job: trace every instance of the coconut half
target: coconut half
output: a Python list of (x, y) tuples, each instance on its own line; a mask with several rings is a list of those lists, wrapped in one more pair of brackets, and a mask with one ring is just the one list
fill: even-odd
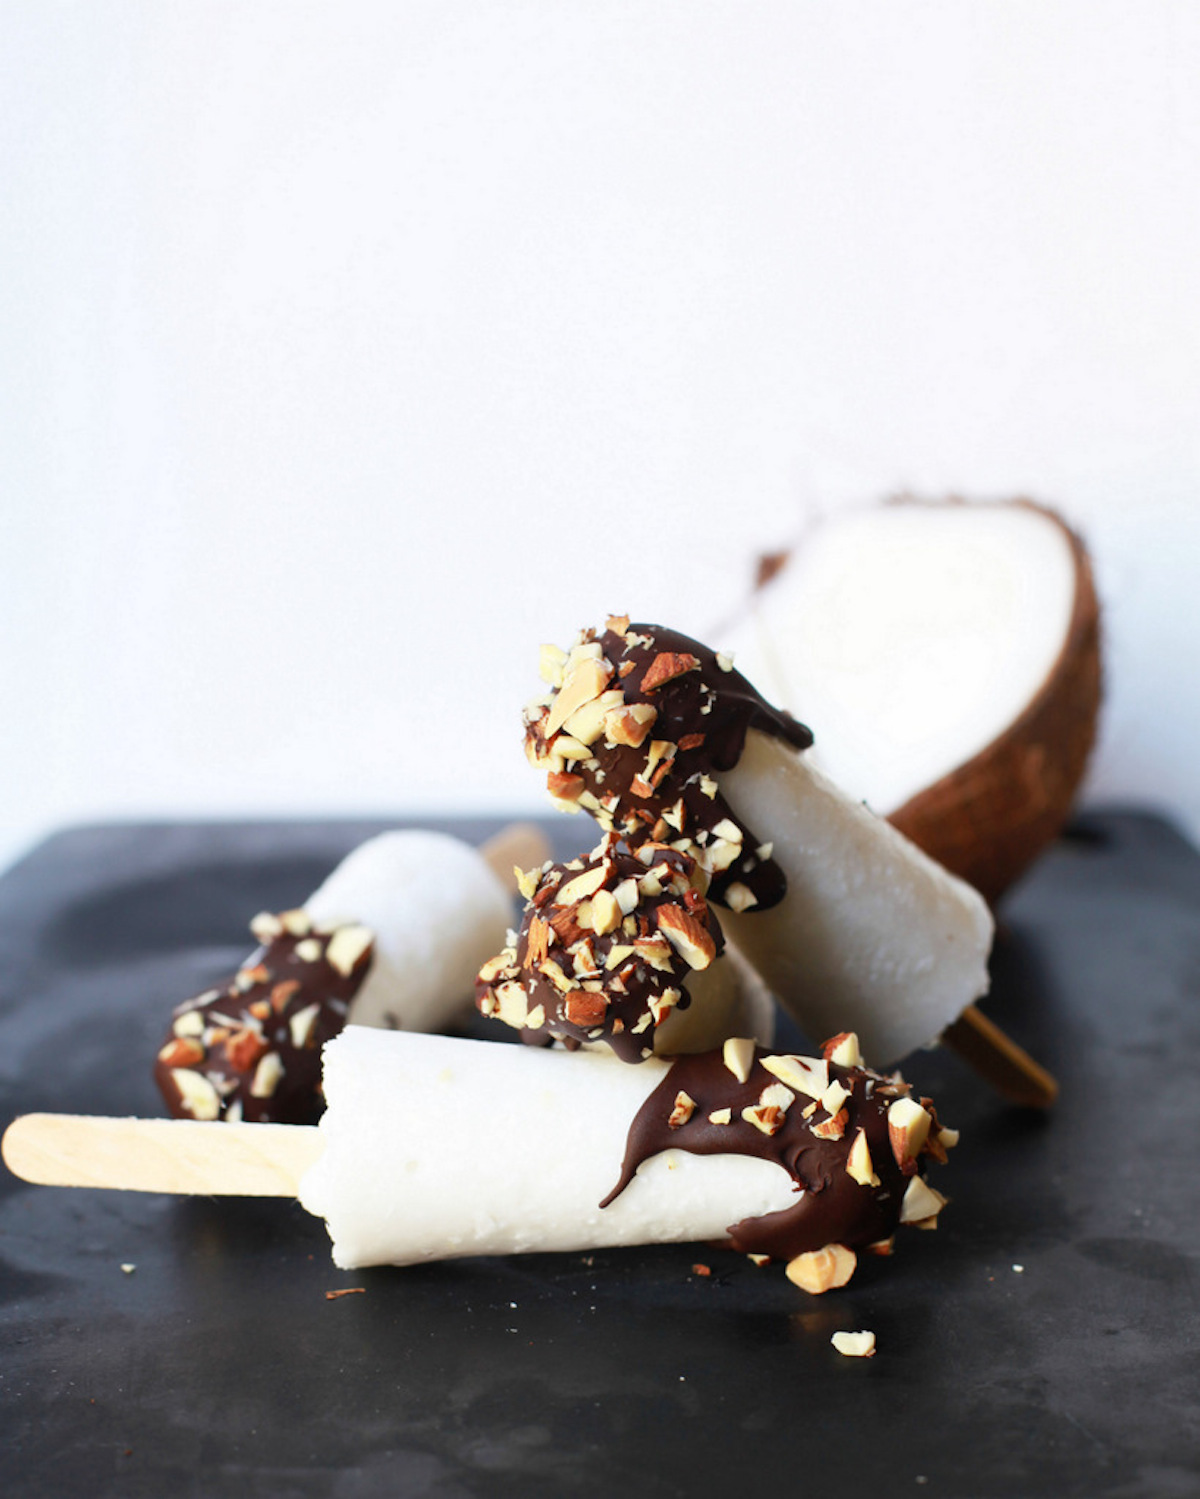
[(832, 517), (811, 529), (783, 559), (774, 559), (745, 619), (724, 637), (736, 652), (738, 666), (762, 692), (814, 728), (816, 743), (809, 753), (821, 770), (888, 819), (931, 856), (995, 901), (1062, 828), (1095, 737), (1101, 677), (1097, 598), (1082, 541), (1052, 511), (1029, 502), (983, 503), (903, 501)]

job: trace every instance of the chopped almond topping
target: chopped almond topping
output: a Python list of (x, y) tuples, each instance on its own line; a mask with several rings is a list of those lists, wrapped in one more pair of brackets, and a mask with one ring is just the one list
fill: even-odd
[(585, 788), (584, 778), (577, 774), (566, 772), (550, 771), (547, 776), (547, 788), (551, 795), (565, 801), (577, 801)]
[(668, 1119), (668, 1126), (673, 1129), (680, 1127), (691, 1119), (696, 1107), (696, 1103), (686, 1092), (681, 1090), (676, 1095), (672, 1112)]
[(716, 946), (712, 935), (695, 917), (678, 905), (665, 902), (657, 908), (656, 916), (658, 928), (667, 938), (694, 971), (706, 969), (716, 956)]
[(821, 1294), (831, 1289), (845, 1285), (853, 1274), (857, 1263), (854, 1251), (840, 1244), (830, 1244), (819, 1250), (799, 1255), (787, 1264), (786, 1273), (789, 1280), (810, 1294)]
[(527, 961), (535, 965), (539, 964), (547, 957), (551, 941), (552, 928), (546, 920), (539, 916), (533, 916), (530, 921), (528, 930)]
[(231, 1067), (240, 1072), (246, 1072), (256, 1064), (267, 1048), (266, 1044), (256, 1032), (246, 1029), (233, 1034), (225, 1043), (225, 1052)]
[(583, 656), (568, 667), (564, 675), (563, 684), (551, 705), (545, 726), (546, 738), (553, 736), (580, 707), (600, 696), (613, 676), (612, 668), (596, 656)]
[(202, 1062), (206, 1055), (204, 1046), (194, 1039), (176, 1038), (165, 1045), (158, 1053), (158, 1060), (169, 1068), (190, 1068)]
[(819, 1138), (831, 1140), (839, 1140), (843, 1138), (848, 1120), (848, 1112), (843, 1109), (833, 1116), (810, 1126), (812, 1133)]
[(608, 1008), (608, 1002), (604, 995), (581, 990), (571, 992), (565, 1002), (564, 1009), (565, 1017), (570, 1023), (586, 1030), (603, 1022)]
[[(737, 1079), (739, 1083), (745, 1083), (748, 1079), (755, 1060), (755, 1041), (750, 1038), (730, 1038), (725, 1041), (723, 1048), (723, 1061), (725, 1066)], [(764, 1064), (770, 1059), (764, 1059)]]
[(642, 691), (650, 692), (691, 671), (699, 668), (700, 664), (699, 659), (689, 653), (658, 652), (642, 680)]
[(857, 1035), (853, 1032), (844, 1032), (825, 1041), (822, 1047), (822, 1055), (826, 1061), (845, 1066), (856, 1067), (861, 1066), (861, 1057)]

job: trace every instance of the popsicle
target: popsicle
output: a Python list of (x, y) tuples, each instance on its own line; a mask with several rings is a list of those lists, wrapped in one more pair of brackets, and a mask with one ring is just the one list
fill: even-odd
[(983, 898), (815, 769), (804, 756), (813, 734), (788, 714), (771, 708), (726, 657), (661, 626), (611, 616), (603, 633), (584, 630), (569, 651), (544, 646), (540, 670), (551, 691), (525, 709), (527, 756), (545, 774), (551, 797), (565, 811), (587, 810), (605, 830), (619, 831), (630, 843), (652, 838), (696, 859), (712, 879), (708, 899), (724, 908), (724, 930), (810, 1036), (841, 1028), (857, 1031), (868, 1053), (890, 1063), (933, 1040), (964, 1017), (971, 1023), (976, 1065), (1012, 1098), (1045, 1104), (1056, 1092), (1054, 1080), (981, 1016), (972, 1003), (988, 989), (987, 962), (994, 924)]
[(774, 1033), (774, 1008), (769, 994), (746, 964), (722, 955), (724, 943), (718, 922), (703, 896), (709, 880), (694, 859), (664, 844), (645, 842), (634, 852), (616, 833), (609, 833), (586, 857), (529, 871), (519, 883), (528, 900), (515, 941), (482, 967), (476, 985), (478, 1009), (519, 1030), (526, 1041), (558, 1040), (570, 1048), (603, 1043), (626, 1062), (639, 1062), (655, 1053), (665, 1055), (706, 1050), (735, 1035), (751, 1035), (768, 1045)]
[(549, 849), (539, 829), (517, 824), (477, 850), (459, 839), (428, 830), (397, 830), (378, 835), (353, 850), (299, 909), (255, 916), (250, 929), (261, 944), (228, 983), (202, 993), (178, 1007), (155, 1063), (155, 1077), (170, 1112), (178, 1118), (302, 1124), (314, 1122), (322, 1110), (320, 1048), (346, 1024), (424, 1030), (444, 1024), (468, 1004), (477, 967), (502, 938), (511, 917), (512, 865), (545, 859)]
[(4, 1138), (4, 1159), (15, 1174), (35, 1182), (166, 1191), (293, 1196), (328, 1223), (336, 1263), (344, 1268), (489, 1254), (557, 1251), (720, 1238), (752, 1256), (783, 1260), (793, 1281), (813, 1292), (846, 1283), (860, 1252), (889, 1253), (899, 1224), (934, 1225), (945, 1199), (924, 1181), (923, 1168), (956, 1141), (928, 1100), (915, 1098), (907, 1085), (862, 1067), (853, 1036), (836, 1037), (820, 1058), (766, 1052), (747, 1039), (730, 1040), (718, 1051), (630, 1068), (601, 1051), (577, 1054), (414, 1033), (378, 1033), (352, 1025), (325, 1047), (326, 1112), (319, 1127), (218, 1125), (179, 1121), (93, 1120), (35, 1114), (15, 1121)]

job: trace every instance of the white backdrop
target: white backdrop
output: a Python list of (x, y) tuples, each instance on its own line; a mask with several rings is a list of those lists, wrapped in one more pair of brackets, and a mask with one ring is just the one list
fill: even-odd
[(1200, 627), (1200, 6), (1181, 3), (718, 3), (714, 0), (360, 3), (9, 0), (0, 16), (0, 381), (0, 702), (0, 863), (64, 821), (141, 816), (538, 809), (542, 794), (520, 751), (519, 705), (535, 690), (536, 645), (618, 609), (706, 633), (747, 589), (754, 554), (784, 542), (811, 511), (895, 491), (1030, 494), (1059, 506), (1090, 540), (1107, 604), (1109, 708), (1088, 794), (1151, 802), (1200, 833)]

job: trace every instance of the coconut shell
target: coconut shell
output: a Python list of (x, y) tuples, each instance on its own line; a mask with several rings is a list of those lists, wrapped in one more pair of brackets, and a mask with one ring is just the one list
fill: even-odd
[(1101, 695), (1101, 665), (1099, 609), (1090, 563), (1082, 541), (1054, 511), (1026, 500), (1010, 502), (1036, 510), (1064, 531), (1074, 556), (1076, 584), (1074, 602), (1066, 639), (1054, 666), (1020, 717), (974, 757), (915, 796), (888, 817), (890, 822), (932, 857), (977, 888), (992, 905), (1061, 831), (1084, 773), (1094, 740)]

